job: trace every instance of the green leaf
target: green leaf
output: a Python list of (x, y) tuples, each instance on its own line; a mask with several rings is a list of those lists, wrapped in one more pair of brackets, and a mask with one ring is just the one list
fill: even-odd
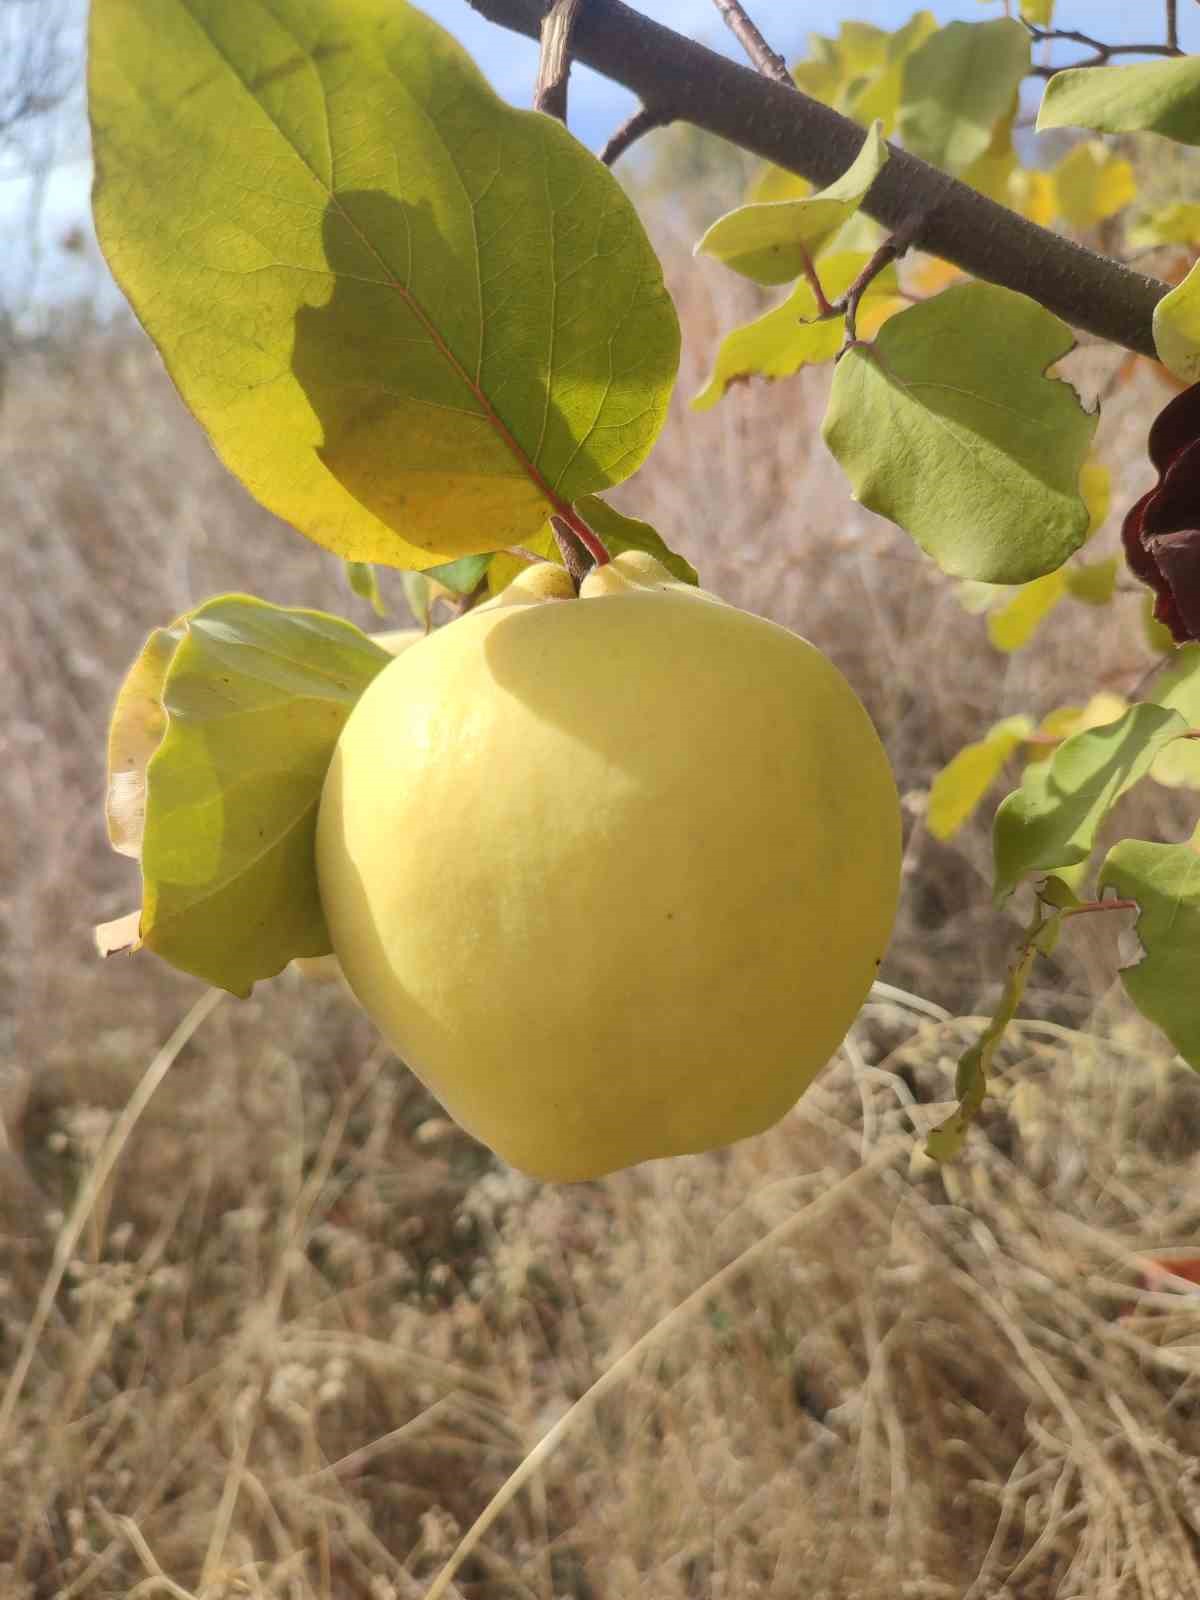
[(1151, 592), (1141, 598), (1140, 613), (1143, 637), (1148, 647), (1156, 653), (1164, 655), (1172, 655), (1176, 647), (1174, 637), (1170, 629), (1158, 621), (1154, 614), (1156, 598)]
[(1070, 384), (1046, 377), (1046, 369), (1074, 346), (1069, 328), (1028, 297), (989, 284), (968, 281), (888, 319), (871, 347), (852, 348), (837, 365), (822, 433), (862, 504), (904, 527), (948, 574), (996, 584), (1024, 583), (1060, 566), (1085, 538), (1090, 517), (1079, 490), (1079, 476), (1098, 418), (1084, 410)]
[(1069, 69), (1058, 73), (1048, 82), (1037, 118), (1037, 130), (1075, 126), (1106, 132), (1150, 131), (1186, 144), (1200, 144), (1200, 56), (1187, 56), (1159, 62), (1133, 65)]
[(1066, 570), (1061, 568), (1018, 588), (1005, 604), (991, 612), (987, 620), (988, 637), (994, 647), (1006, 653), (1012, 653), (1028, 644), (1041, 624), (1067, 592)]
[(387, 616), (387, 608), (383, 601), (373, 564), (368, 563), (349, 561), (345, 563), (347, 579), (350, 587), (355, 595), (369, 603), (377, 616), (382, 617)]
[[(691, 401), (692, 408), (701, 412), (714, 406), (731, 384), (752, 376), (773, 380), (790, 376), (804, 366), (834, 360), (844, 340), (844, 318), (840, 316), (819, 321), (815, 294), (806, 279), (801, 279), (783, 302), (755, 320), (727, 334), (719, 347), (714, 367), (703, 389)], [(835, 300), (847, 290), (870, 258), (863, 252), (854, 252), (822, 257), (818, 272), (826, 299)], [(898, 278), (893, 266), (874, 279), (860, 305), (860, 326), (866, 332), (874, 308), (898, 294)]]
[[(1155, 703), (1177, 711), (1190, 729), (1200, 728), (1200, 645), (1188, 644), (1175, 651), (1169, 664), (1154, 680), (1150, 697)], [(1151, 769), (1151, 777), (1166, 787), (1200, 788), (1200, 740), (1178, 740), (1162, 751)]]
[(1030, 43), (1028, 31), (1016, 20), (1004, 18), (977, 24), (954, 22), (934, 33), (907, 60), (897, 129), (900, 139), (913, 154), (953, 174), (960, 174), (988, 150), (996, 124), (1008, 114), (1021, 83), (1030, 70)]
[(1073, 147), (1054, 170), (1058, 214), (1075, 228), (1087, 229), (1116, 214), (1136, 196), (1137, 184), (1131, 163), (1109, 151), (1100, 141), (1084, 140)]
[(696, 253), (707, 253), (734, 270), (763, 284), (780, 284), (795, 279), (805, 271), (806, 259), (815, 257), (858, 208), (888, 158), (887, 146), (877, 125), (871, 127), (853, 164), (840, 179), (815, 195), (806, 198), (742, 206), (713, 222), (695, 247)]
[(936, 776), (931, 787), (926, 812), (926, 826), (936, 838), (944, 840), (956, 833), (974, 812), (1010, 756), (1033, 731), (1033, 723), (1027, 715), (1017, 715), (996, 723), (982, 740), (965, 746)]
[(1072, 598), (1091, 606), (1100, 607), (1108, 605), (1114, 597), (1119, 567), (1118, 559), (1114, 557), (1087, 563), (1073, 564), (1062, 569), (1068, 591)]
[(1100, 890), (1112, 889), (1121, 898), (1135, 899), (1140, 910), (1134, 927), (1144, 953), (1136, 964), (1122, 969), (1121, 977), (1127, 992), (1138, 1010), (1165, 1033), (1173, 1046), (1192, 1068), (1200, 1071), (1200, 1009), (1197, 976), (1200, 969), (1200, 834), (1186, 844), (1161, 844), (1125, 839), (1111, 849), (1102, 867), (1099, 880)]
[(1072, 866), (1090, 855), (1098, 828), (1115, 801), (1145, 774), (1160, 750), (1187, 728), (1180, 714), (1149, 702), (1133, 705), (1118, 721), (1073, 735), (1061, 744), (1049, 761), (1027, 766), (1021, 787), (1005, 798), (996, 814), (993, 837), (996, 900), (1007, 898), (1024, 874)]
[[(160, 680), (165, 730), (145, 768), (144, 829), (141, 845), (143, 892), (138, 942), (182, 970), (242, 996), (297, 956), (318, 956), (331, 949), (317, 892), (312, 843), (321, 788), (337, 737), (361, 692), (392, 657), (350, 624), (319, 612), (272, 606), (250, 597), (230, 594), (204, 603), (171, 629), (176, 644)], [(126, 681), (142, 696), (162, 664), (162, 643), (153, 638)]]
[(457, 561), (425, 570), (424, 576), (454, 594), (468, 597), (476, 590), (487, 572), (492, 555), (482, 554), (462, 558)]
[(1051, 25), (1053, 17), (1054, 0), (1022, 0), (1020, 7), (1021, 16), (1026, 20), (1038, 26), (1047, 27)]
[(1189, 385), (1200, 380), (1200, 263), (1196, 263), (1177, 286), (1159, 300), (1153, 312), (1153, 332), (1156, 350), (1160, 360), (1178, 378)]
[(884, 60), (875, 72), (860, 81), (858, 86), (846, 97), (843, 109), (864, 126), (878, 119), (886, 136), (894, 130), (902, 98), (906, 60), (937, 28), (936, 20), (930, 11), (924, 10), (914, 14), (908, 23), (891, 35), (888, 41)]
[(93, 0), (89, 46), (97, 228), (111, 267), (226, 465), (273, 511), (347, 559), (419, 568), (518, 542), (539, 528), (552, 507), (622, 480), (643, 460), (662, 424), (678, 361), (679, 329), (652, 246), (621, 184), (553, 118), (505, 107), (455, 40), (403, 0)]

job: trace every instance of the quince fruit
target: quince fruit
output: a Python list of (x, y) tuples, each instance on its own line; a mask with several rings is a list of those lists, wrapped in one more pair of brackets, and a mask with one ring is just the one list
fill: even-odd
[(344, 727), (324, 786), (317, 833), (318, 879), (332, 942), (350, 987), (385, 1036), (462, 1125), (517, 1168), (559, 1182), (593, 1178), (647, 1159), (708, 1150), (762, 1131), (783, 1116), (834, 1052), (865, 998), (890, 934), (898, 895), (901, 834), (897, 792), (878, 734), (842, 674), (796, 634), (677, 582), (655, 559), (632, 551), (591, 572), (576, 599), (566, 572), (550, 564), (530, 568), (496, 599), (438, 630), (388, 666), (369, 686)]

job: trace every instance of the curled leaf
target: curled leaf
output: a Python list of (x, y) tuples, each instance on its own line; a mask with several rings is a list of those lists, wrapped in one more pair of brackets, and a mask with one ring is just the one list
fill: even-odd
[(1155, 592), (1154, 618), (1180, 643), (1200, 638), (1200, 383), (1178, 394), (1161, 412), (1151, 427), (1147, 445), (1152, 463), (1160, 473), (1157, 485), (1135, 503), (1124, 519), (1122, 537), (1127, 563), (1133, 574)]

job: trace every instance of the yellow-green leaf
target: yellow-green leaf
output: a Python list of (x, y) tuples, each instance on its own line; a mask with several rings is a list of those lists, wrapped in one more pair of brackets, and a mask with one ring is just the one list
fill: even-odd
[(382, 617), (387, 616), (387, 608), (383, 600), (374, 566), (370, 563), (349, 561), (345, 565), (347, 580), (352, 591), (355, 595), (369, 603), (377, 616)]
[(904, 527), (947, 573), (988, 583), (1023, 583), (1058, 568), (1085, 538), (1089, 517), (1077, 486), (1098, 418), (1083, 409), (1071, 385), (1045, 376), (1047, 369), (1073, 347), (1068, 327), (1026, 296), (982, 282), (969, 281), (889, 318), (870, 347), (851, 348), (837, 365), (822, 433), (864, 505)]
[(1163, 1030), (1177, 1051), (1192, 1068), (1200, 1071), (1200, 1009), (1197, 978), (1200, 963), (1200, 828), (1187, 844), (1163, 844), (1127, 839), (1114, 846), (1104, 862), (1099, 879), (1099, 888), (1136, 901), (1139, 909), (1134, 929), (1141, 946), (1141, 958), (1120, 972), (1126, 991), (1141, 1013)]
[(1056, 74), (1047, 85), (1036, 122), (1039, 130), (1073, 125), (1103, 132), (1151, 131), (1186, 144), (1200, 144), (1200, 56), (1193, 55), (1159, 62), (1132, 65), (1068, 69)]
[(1088, 511), (1089, 519), (1087, 535), (1088, 540), (1097, 532), (1107, 519), (1111, 504), (1111, 473), (1106, 466), (1096, 460), (1087, 460), (1081, 468), (1079, 478), (1079, 490)]
[(1074, 146), (1054, 170), (1054, 177), (1059, 215), (1075, 228), (1086, 229), (1116, 214), (1134, 198), (1137, 192), (1137, 185), (1131, 162), (1112, 153), (1099, 141), (1085, 140)]
[(1192, 246), (1200, 239), (1200, 204), (1192, 202), (1177, 202), (1149, 212), (1128, 229), (1127, 237), (1130, 248), (1137, 250), (1175, 244)]
[[(325, 773), (341, 728), (362, 691), (392, 657), (350, 624), (319, 612), (271, 606), (248, 596), (228, 595), (204, 603), (169, 631), (175, 645), (161, 677), (160, 710), (166, 728), (145, 768), (144, 823), (140, 852), (143, 886), (138, 942), (173, 965), (237, 994), (247, 994), (255, 981), (277, 974), (293, 957), (323, 955), (331, 949), (318, 896), (313, 849), (316, 815)], [(162, 664), (161, 635), (136, 663), (126, 686), (142, 697)]]
[[(1155, 703), (1177, 710), (1190, 729), (1200, 728), (1200, 645), (1188, 644), (1179, 648), (1163, 671), (1155, 678), (1151, 693)], [(1184, 787), (1200, 789), (1200, 740), (1178, 740), (1161, 752), (1151, 770), (1151, 776), (1159, 783), (1171, 788)]]
[(812, 193), (812, 184), (799, 175), (768, 162), (759, 171), (746, 193), (747, 203), (770, 203), (807, 197)]
[(1003, 18), (983, 23), (952, 22), (930, 36), (907, 60), (896, 131), (906, 147), (919, 157), (956, 175), (961, 173), (987, 151), (997, 124), (1008, 115), (1014, 98), (1030, 67), (1030, 44), (1028, 31), (1015, 19)]
[(1068, 591), (1065, 570), (1061, 568), (1018, 588), (1005, 604), (988, 615), (987, 624), (989, 640), (996, 649), (1009, 653), (1024, 647), (1032, 638), (1040, 625)]
[(166, 673), (187, 625), (181, 617), (167, 628), (154, 630), (125, 677), (116, 700), (110, 724), (107, 754), (106, 821), (111, 848), (136, 860), (141, 856), (146, 804), (146, 770), (166, 731), (167, 717), (161, 700)]
[(1181, 283), (1158, 301), (1153, 314), (1153, 331), (1156, 350), (1160, 360), (1179, 379), (1188, 384), (1200, 381), (1200, 262), (1188, 272)]
[[(704, 411), (714, 406), (731, 384), (752, 376), (770, 379), (787, 378), (806, 365), (833, 360), (844, 339), (844, 317), (817, 320), (816, 299), (807, 280), (801, 279), (786, 300), (760, 317), (724, 336), (710, 377), (691, 402), (693, 409)], [(851, 285), (869, 259), (863, 252), (823, 256), (818, 273), (827, 299), (836, 300)], [(891, 266), (874, 280), (860, 304), (860, 331), (869, 336), (873, 319), (885, 301), (892, 310), (900, 309), (896, 272)]]
[(1108, 605), (1113, 599), (1119, 567), (1116, 557), (1103, 559), (1093, 562), (1070, 565), (1062, 569), (1070, 596), (1085, 604), (1098, 607)]
[(1017, 715), (996, 723), (981, 740), (966, 746), (937, 774), (931, 787), (926, 812), (926, 825), (936, 838), (944, 840), (956, 833), (975, 811), (987, 790), (999, 775), (1006, 761), (1013, 752), (1034, 730), (1029, 716)]
[(453, 38), (403, 0), (93, 0), (89, 52), (97, 227), (109, 264), (227, 466), (272, 510), (345, 558), (418, 568), (517, 542), (541, 527), (549, 509), (626, 478), (646, 455), (663, 421), (678, 359), (678, 326), (653, 249), (621, 184), (553, 118), (507, 108)]
[(996, 814), (993, 833), (996, 900), (1007, 898), (1025, 874), (1072, 866), (1086, 859), (1094, 846), (1096, 831), (1117, 799), (1143, 777), (1160, 751), (1187, 728), (1179, 713), (1151, 703), (1134, 704), (1118, 721), (1072, 735), (1060, 745), (1048, 762), (1027, 765), (1021, 787), (1005, 798)]
[(794, 280), (805, 270), (806, 259), (814, 258), (856, 211), (888, 157), (887, 146), (877, 125), (869, 131), (853, 164), (841, 178), (817, 194), (806, 198), (743, 206), (716, 220), (696, 245), (696, 252), (711, 255), (733, 270), (764, 284), (778, 284)]

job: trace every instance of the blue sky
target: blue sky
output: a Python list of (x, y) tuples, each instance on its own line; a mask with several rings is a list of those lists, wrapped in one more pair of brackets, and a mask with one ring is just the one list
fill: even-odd
[[(35, 324), (49, 314), (47, 308), (81, 298), (91, 299), (102, 315), (113, 313), (123, 303), (101, 260), (90, 227), (89, 202), (90, 166), (86, 159), (72, 159), (55, 173), (41, 210), (38, 247), (30, 251), (28, 187), (18, 180), (0, 181), (0, 231), (13, 247), (0, 251), (0, 308), (26, 306)], [(890, 28), (900, 26), (919, 6), (919, 0), (746, 0), (747, 8), (773, 46), (792, 60), (804, 54), (809, 32), (835, 33), (842, 20), (855, 19)], [(416, 0), (419, 5), (460, 39), (505, 98), (518, 105), (529, 105), (538, 54), (533, 42), (487, 22), (464, 0)], [(1113, 42), (1162, 37), (1164, 8), (1159, 0), (1058, 0), (1055, 23)], [(572, 73), (569, 120), (577, 135), (595, 149), (635, 106), (631, 95), (583, 67)], [(742, 60), (741, 51), (710, 0), (630, 0), (636, 10)], [(1002, 4), (972, 0), (924, 0), (941, 23), (958, 18), (977, 21), (1004, 14)], [(1186, 49), (1200, 54), (1200, 5), (1180, 0), (1181, 41)], [(79, 157), (85, 144), (82, 125), (62, 128), (61, 150)], [(77, 231), (77, 249), (64, 252), (61, 242)]]

